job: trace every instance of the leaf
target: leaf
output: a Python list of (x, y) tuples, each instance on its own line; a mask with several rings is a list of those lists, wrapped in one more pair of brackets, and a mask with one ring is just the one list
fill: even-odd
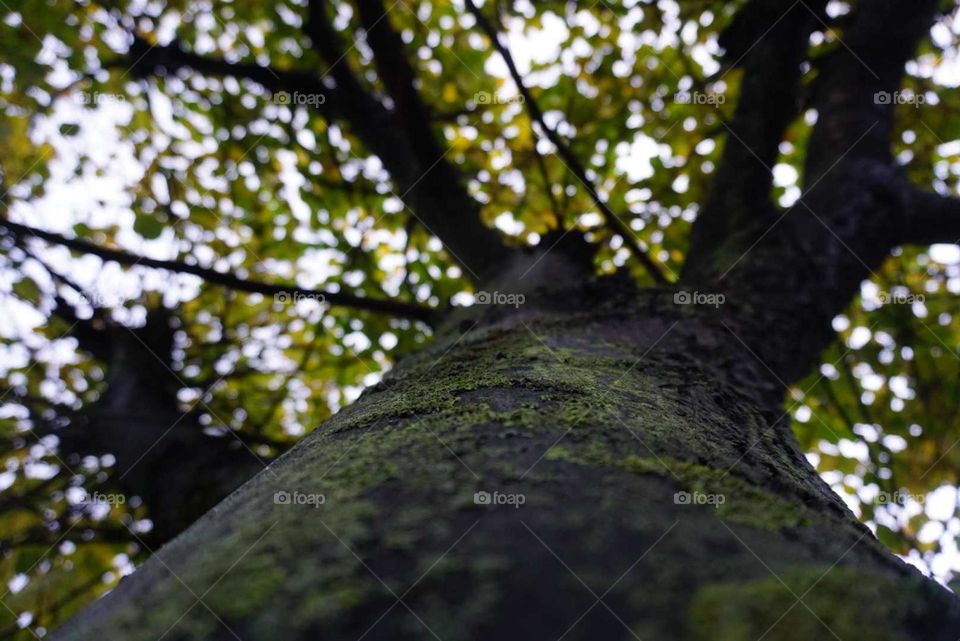
[(144, 238), (150, 240), (158, 238), (165, 228), (165, 224), (154, 215), (144, 214), (138, 214), (135, 219), (134, 226), (134, 230)]
[(13, 284), (13, 291), (17, 296), (25, 301), (36, 304), (40, 303), (42, 296), (42, 291), (38, 284), (30, 277), (25, 277)]

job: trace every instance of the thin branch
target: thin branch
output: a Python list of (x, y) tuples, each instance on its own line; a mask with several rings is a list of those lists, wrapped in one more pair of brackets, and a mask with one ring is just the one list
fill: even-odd
[[(0, 540), (0, 553), (4, 553), (17, 547), (26, 546), (48, 546), (57, 544), (58, 542), (67, 541), (77, 544), (95, 545), (100, 544), (127, 544), (131, 542), (128, 535), (124, 535), (124, 530), (117, 528), (94, 529), (87, 527), (76, 527), (69, 534), (58, 537), (57, 533), (44, 526), (36, 526), (17, 534), (12, 535)], [(92, 530), (95, 538), (88, 538), (85, 532)]]
[(537, 147), (534, 140), (533, 148), (535, 160), (544, 185), (544, 190), (551, 204), (552, 210), (558, 221), (558, 226), (563, 226), (559, 204), (552, 189), (553, 184), (550, 179), (548, 170), (545, 159)]
[(82, 296), (86, 297), (86, 292), (74, 281), (53, 268), (45, 261), (24, 246), (20, 246), (20, 250), (30, 259), (35, 261), (40, 264), (49, 275), (53, 281), (66, 286)]
[(413, 245), (413, 235), (415, 230), (416, 218), (410, 215), (407, 220), (404, 229), (406, 238), (403, 253), (404, 261), (403, 270), (403, 275), (401, 281), (401, 286), (405, 288), (410, 295), (415, 299), (416, 295), (414, 284), (410, 279), (411, 275), (410, 261), (408, 257), (410, 251)]
[(94, 255), (127, 266), (141, 266), (197, 276), (210, 283), (236, 290), (262, 294), (267, 296), (286, 295), (291, 300), (301, 297), (316, 298), (328, 304), (418, 320), (431, 324), (437, 320), (438, 313), (436, 309), (401, 301), (362, 297), (346, 293), (296, 287), (289, 284), (277, 284), (239, 278), (232, 274), (172, 260), (163, 260), (140, 256), (121, 250), (102, 247), (84, 240), (67, 238), (56, 233), (41, 230), (10, 221), (0, 220), (0, 225), (16, 236), (22, 238), (33, 237), (80, 252)]
[(102, 575), (98, 574), (75, 587), (51, 605), (49, 609), (45, 614), (46, 624), (49, 629), (49, 622), (55, 622), (60, 612), (71, 603), (79, 598), (84, 598), (91, 602), (98, 595), (95, 591), (96, 588), (102, 588), (106, 591)]
[(283, 401), (288, 398), (289, 390), (291, 384), (295, 378), (302, 374), (310, 360), (313, 356), (319, 343), (317, 335), (303, 351), (301, 357), (293, 369), (284, 376), (283, 382), (277, 389), (270, 399), (269, 406), (259, 421), (253, 425), (251, 432), (257, 436), (262, 436), (264, 431), (272, 421), (277, 412), (281, 408)]
[[(849, 361), (846, 357), (839, 359), (840, 368), (852, 396), (856, 399), (863, 422), (870, 424), (874, 424), (873, 416), (869, 406), (863, 403), (861, 390), (859, 382), (850, 365)], [(840, 341), (841, 350), (847, 347)]]
[(616, 215), (600, 195), (595, 185), (578, 159), (572, 152), (567, 142), (553, 129), (546, 124), (543, 113), (535, 99), (525, 84), (509, 50), (500, 40), (498, 30), (482, 13), (473, 0), (466, 0), (466, 5), (505, 62), (513, 80), (524, 99), (524, 103), (531, 119), (556, 148), (560, 158), (575, 177), (583, 184), (591, 198), (604, 217), (608, 225), (623, 238), (626, 244), (652, 277), (660, 285), (668, 282), (660, 265), (647, 253), (638, 240), (634, 231)]

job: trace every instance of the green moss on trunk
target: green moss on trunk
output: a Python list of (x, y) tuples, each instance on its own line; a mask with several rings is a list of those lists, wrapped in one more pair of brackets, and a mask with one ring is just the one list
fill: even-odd
[[(936, 603), (930, 639), (960, 622), (955, 602), (937, 586), (921, 581), (866, 534), (782, 434), (771, 427), (757, 366), (740, 360), (727, 332), (661, 311), (626, 314), (599, 306), (586, 317), (539, 310), (484, 321), (463, 336), (452, 329), (232, 496), (57, 636), (62, 639), (116, 638), (133, 639), (198, 639), (243, 638), (426, 638), (432, 631), (445, 641), (479, 638), (697, 638), (710, 616), (726, 616), (725, 638), (738, 638), (754, 591), (765, 593), (771, 573), (838, 566), (881, 576), (910, 604)], [(317, 507), (274, 503), (275, 492), (323, 493), (326, 502)], [(521, 506), (476, 504), (477, 491), (524, 496)], [(724, 496), (722, 506), (676, 501), (677, 491)], [(901, 609), (870, 616), (883, 631), (903, 626)], [(869, 589), (844, 597), (851, 608), (868, 607)], [(722, 601), (723, 592), (743, 596), (739, 607)], [(767, 597), (770, 608), (781, 605), (782, 596)], [(613, 586), (600, 607), (594, 600)], [(836, 619), (840, 627), (860, 619)]]

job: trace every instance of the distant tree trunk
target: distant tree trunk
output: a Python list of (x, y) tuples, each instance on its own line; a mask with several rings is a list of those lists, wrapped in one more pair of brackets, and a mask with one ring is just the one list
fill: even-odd
[(237, 491), (54, 637), (58, 639), (455, 639), (912, 639), (956, 641), (960, 612), (954, 596), (893, 556), (849, 512), (809, 465), (793, 440), (782, 404), (784, 387), (749, 345), (767, 342), (763, 353), (795, 353), (795, 337), (777, 332), (760, 310), (743, 311), (702, 297), (687, 305), (672, 289), (638, 290), (624, 279), (576, 280), (549, 258), (530, 277), (503, 280), (528, 286), (500, 291), (526, 296), (522, 305), (477, 305), (451, 320), (427, 348), (403, 361), (386, 379)]
[(107, 489), (121, 493), (127, 503), (136, 497), (143, 501), (153, 528), (140, 534), (140, 542), (151, 548), (159, 546), (178, 534), (265, 466), (237, 437), (207, 435), (198, 421), (202, 405), (195, 403), (191, 411), (184, 413), (177, 395), (185, 383), (174, 371), (173, 355), (176, 327), (173, 314), (165, 309), (151, 311), (142, 327), (130, 329), (118, 324), (77, 321), (73, 333), (80, 345), (105, 363), (107, 376), (102, 396), (73, 416), (67, 425), (50, 431), (59, 438), (59, 453), (72, 465), (78, 465), (83, 456), (111, 454), (115, 459), (114, 471)]

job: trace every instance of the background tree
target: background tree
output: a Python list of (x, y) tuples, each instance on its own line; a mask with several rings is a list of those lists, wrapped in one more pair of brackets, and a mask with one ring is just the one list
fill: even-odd
[[(833, 2), (542, 3), (216, 2), (44, 2), (4, 9), (2, 83), (3, 378), (3, 571), (8, 580), (0, 629), (20, 639), (43, 635), (101, 593), (212, 505), (367, 388), (365, 395), (233, 496), (65, 630), (63, 638), (313, 638), (317, 633), (375, 637), (562, 636), (720, 638), (954, 638), (960, 616), (953, 596), (899, 563), (880, 542), (947, 582), (956, 567), (957, 326), (951, 311), (960, 286), (957, 178), (956, 42), (951, 3)], [(475, 491), (523, 498), (522, 508), (476, 504)], [(276, 492), (325, 496), (321, 508), (275, 502)]]

